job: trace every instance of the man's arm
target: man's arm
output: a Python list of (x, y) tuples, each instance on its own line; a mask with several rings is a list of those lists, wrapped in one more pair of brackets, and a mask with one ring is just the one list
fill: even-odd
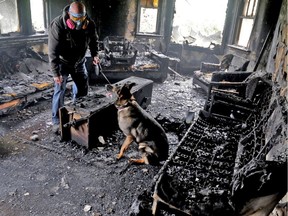
[(60, 45), (59, 40), (60, 42), (60, 28), (58, 24), (57, 26), (57, 21), (56, 23), (54, 19), (49, 26), (48, 39), (49, 58), (49, 59), (51, 67), (54, 77), (59, 77), (60, 75), (60, 70), (59, 66), (60, 62), (59, 55)]
[(98, 64), (99, 62), (98, 54), (98, 50), (99, 38), (97, 33), (96, 28), (95, 22), (91, 20), (90, 22), (91, 26), (90, 38), (89, 47), (91, 53), (91, 57), (93, 57), (93, 62), (94, 64)]

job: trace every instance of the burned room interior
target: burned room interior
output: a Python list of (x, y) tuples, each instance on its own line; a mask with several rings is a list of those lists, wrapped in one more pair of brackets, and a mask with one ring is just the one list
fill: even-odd
[[(63, 10), (73, 0), (0, 0), (0, 216), (76, 215), (95, 216), (114, 215), (147, 216), (151, 215), (164, 216), (266, 216), (287, 215), (288, 196), (287, 191), (287, 112), (288, 108), (287, 43), (288, 36), (287, 13), (287, 0), (131, 0), (79, 1), (85, 4), (88, 16), (95, 22), (99, 40), (99, 51), (100, 67), (95, 71), (89, 49), (85, 55), (89, 86), (88, 95), (73, 103), (72, 98), (73, 80), (69, 76), (65, 96), (65, 105), (59, 109), (60, 121), (60, 135), (52, 132), (51, 111), (54, 82), (48, 55), (48, 26), (54, 18), (62, 14)], [(116, 97), (107, 91), (106, 84), (121, 85), (132, 82), (136, 85), (130, 89), (138, 104), (162, 126), (167, 136), (169, 145), (169, 157), (158, 165), (130, 163), (129, 158), (141, 157), (136, 143), (132, 143), (122, 159), (115, 158), (125, 138), (118, 125), (115, 104)]]

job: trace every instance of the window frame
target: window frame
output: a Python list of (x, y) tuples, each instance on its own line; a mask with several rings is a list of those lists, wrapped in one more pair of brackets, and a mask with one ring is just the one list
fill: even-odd
[(7, 39), (7, 37), (15, 37), (20, 36), (18, 37), (27, 36), (32, 36), (36, 34), (39, 35), (47, 35), (46, 28), (47, 30), (47, 11), (46, 2), (48, 0), (41, 0), (43, 3), (43, 13), (44, 31), (37, 31), (33, 28), (32, 19), (31, 4), (30, 0), (28, 1), (16, 0), (17, 5), (16, 6), (16, 11), (18, 18), (18, 25), (19, 25), (16, 31), (13, 31), (2, 34), (0, 32), (0, 39), (2, 38)]
[[(15, 21), (14, 19), (12, 20), (16, 22), (14, 24), (11, 28), (11, 24), (10, 26), (10, 30), (14, 28), (15, 29), (17, 30), (13, 31), (5, 32), (3, 27), (1, 23), (0, 24), (0, 37), (1, 35), (1, 34), (6, 35), (12, 33), (16, 33), (20, 32), (20, 21), (18, 8), (18, 4), (19, 4), (17, 0), (14, 0), (14, 3), (11, 4), (14, 4), (14, 8), (13, 9), (15, 13), (13, 18), (15, 18)], [(3, 17), (0, 17), (0, 18), (4, 18), (4, 20), (7, 19), (8, 15), (7, 17), (3, 16)], [(13, 15), (9, 14), (9, 20), (11, 20), (11, 16)], [(4, 9), (4, 10), (8, 10), (6, 6)], [(1, 3), (5, 3), (5, 1), (1, 2), (0, 3), (1, 6)], [(2, 8), (4, 7), (3, 5)], [(1, 13), (0, 15), (1, 16)]]
[[(237, 19), (236, 24), (235, 32), (233, 40), (233, 46), (235, 46), (244, 49), (248, 49), (249, 47), (251, 37), (255, 23), (256, 18), (258, 10), (259, 0), (241, 0), (241, 2), (239, 6)], [(246, 46), (240, 44), (239, 39), (240, 41), (241, 31), (242, 26), (244, 20), (253, 20), (253, 22), (252, 26), (250, 30), (250, 34), (248, 38)], [(251, 14), (249, 15), (249, 8), (251, 1), (253, 4), (252, 9), (250, 12)], [(245, 11), (246, 8), (246, 13)]]
[(46, 22), (45, 16), (46, 18), (45, 4), (45, 0), (36, 0), (38, 1), (42, 1), (42, 10), (43, 12), (42, 17), (43, 25), (44, 29), (42, 30), (36, 30), (33, 25), (33, 21), (32, 10), (31, 11), (32, 7), (32, 5), (31, 1), (33, 0), (29, 0), (30, 2), (30, 11), (31, 19), (32, 27), (32, 31), (35, 31), (36, 34), (41, 34), (43, 31), (44, 33), (47, 27)]
[(140, 32), (140, 27), (141, 13), (141, 9), (144, 8), (155, 8), (153, 7), (147, 7), (141, 6), (141, 0), (138, 0), (137, 9), (137, 18), (136, 31), (136, 35), (149, 35), (156, 36), (160, 35), (161, 24), (161, 20), (160, 20), (162, 12), (162, 6), (163, 0), (158, 0), (158, 7), (156, 8), (158, 11), (157, 10), (156, 27), (156, 31), (154, 32)]

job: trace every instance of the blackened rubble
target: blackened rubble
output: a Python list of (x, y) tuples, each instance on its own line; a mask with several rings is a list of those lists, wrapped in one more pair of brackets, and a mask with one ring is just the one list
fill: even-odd
[[(0, 134), (0, 145), (2, 165), (1, 170), (3, 182), (0, 183), (1, 198), (0, 207), (6, 215), (20, 214), (24, 215), (79, 215), (83, 214), (85, 206), (91, 206), (91, 215), (100, 214), (127, 215), (133, 206), (137, 210), (137, 206), (132, 204), (137, 196), (148, 201), (141, 204), (146, 206), (147, 214), (151, 209), (151, 196), (154, 192), (167, 202), (178, 207), (178, 211), (186, 212), (203, 213), (203, 208), (210, 210), (209, 215), (217, 210), (220, 214), (232, 212), (227, 200), (230, 195), (231, 181), (235, 180), (234, 188), (238, 190), (243, 182), (249, 186), (251, 182), (244, 181), (243, 176), (253, 172), (244, 166), (257, 155), (261, 155), (261, 160), (271, 147), (271, 142), (280, 143), (285, 134), (283, 120), (287, 115), (282, 102), (274, 91), (259, 91), (269, 94), (264, 100), (267, 104), (257, 106), (264, 109), (258, 112), (260, 117), (254, 116), (249, 124), (234, 124), (237, 118), (231, 118), (231, 110), (222, 113), (221, 107), (212, 110), (210, 117), (217, 118), (216, 114), (227, 115), (225, 119), (213, 124), (206, 119), (209, 114), (209, 106), (215, 102), (205, 100), (206, 96), (205, 92), (192, 85), (192, 79), (188, 77), (176, 76), (172, 74), (162, 83), (153, 83), (152, 101), (147, 110), (164, 128), (167, 133), (170, 145), (170, 154), (174, 156), (163, 167), (147, 166), (137, 166), (127, 164), (127, 158), (139, 156), (136, 144), (129, 150), (125, 158), (119, 161), (115, 159), (124, 138), (123, 134), (117, 130), (111, 136), (99, 141), (104, 145), (89, 150), (73, 141), (63, 142), (52, 134), (51, 127), (51, 101), (49, 94), (37, 103), (26, 104), (15, 113), (6, 113), (1, 117)], [(37, 76), (45, 73), (34, 66), (41, 62), (46, 63), (40, 59), (30, 58), (28, 66), (32, 68), (25, 73), (28, 77), (25, 81), (36, 81), (52, 78)], [(255, 163), (261, 171), (260, 179), (267, 180), (265, 170), (271, 171), (267, 164)], [(242, 167), (237, 176), (232, 180), (232, 175), (237, 161)], [(14, 83), (12, 79), (5, 79), (2, 86), (6, 93), (9, 89), (9, 82)], [(99, 83), (90, 87), (90, 92), (100, 90), (104, 85)], [(192, 112), (195, 117), (193, 126), (187, 123), (187, 118)], [(164, 215), (170, 215), (170, 211), (160, 206), (159, 211)], [(245, 195), (245, 190), (234, 192), (235, 197)], [(281, 136), (275, 135), (271, 129), (277, 127)], [(268, 131), (267, 135), (270, 141), (266, 144), (263, 131)], [(244, 130), (246, 137), (239, 142), (239, 136)], [(158, 177), (158, 185), (154, 188), (150, 187)], [(238, 145), (245, 150), (243, 154), (239, 153)], [(236, 208), (242, 208), (244, 203), (237, 203)], [(32, 135), (37, 135), (39, 139), (32, 141)], [(241, 115), (240, 121), (250, 115)], [(21, 86), (16, 94), (21, 95)], [(32, 87), (24, 82), (22, 86)], [(13, 90), (9, 96), (13, 99)], [(274, 126), (265, 129), (266, 125)], [(253, 140), (256, 133), (257, 141)], [(226, 122), (229, 117), (232, 122)], [(233, 106), (233, 101), (228, 107)], [(36, 59), (38, 63), (32, 63)], [(268, 103), (271, 96), (271, 104)], [(198, 115), (199, 110), (203, 111)]]
[[(46, 99), (11, 114), (3, 115), (1, 119), (1, 132), (0, 136), (1, 158), (0, 209), (6, 215), (20, 214), (24, 216), (43, 215), (83, 215), (85, 205), (93, 206), (88, 214), (113, 215), (126, 216), (136, 195), (148, 186), (161, 167), (127, 165), (127, 158), (140, 156), (136, 145), (132, 145), (123, 160), (116, 161), (116, 155), (125, 136), (118, 130), (105, 140), (104, 146), (88, 150), (74, 142), (61, 142), (59, 137), (52, 135), (50, 116), (51, 99)], [(184, 81), (181, 77), (168, 76), (166, 82), (153, 84), (152, 101), (146, 110), (161, 123), (167, 133), (172, 152), (175, 148), (189, 126), (184, 122), (188, 111), (197, 112), (203, 105), (205, 96), (201, 89), (193, 89), (191, 78), (187, 77)], [(98, 90), (103, 85), (90, 86), (90, 91)], [(29, 139), (35, 133), (39, 138), (38, 142)]]
[(28, 46), (24, 46), (19, 48), (5, 51), (1, 51), (0, 58), (0, 116), (22, 109), (29, 104), (34, 103), (41, 99), (50, 98), (52, 91), (53, 81), (52, 74), (49, 67), (47, 55), (42, 52), (37, 52), (33, 50), (33, 47)]
[[(20, 110), (32, 103), (51, 97), (53, 90), (53, 76), (48, 63), (47, 48), (47, 44), (43, 44), (40, 48), (36, 45), (32, 46), (25, 46), (5, 51), (1, 51), (0, 60), (0, 116), (5, 115), (14, 111)], [(92, 66), (92, 59), (88, 51), (86, 64), (89, 77), (89, 83), (92, 85), (109, 82), (113, 83), (131, 76), (135, 76), (147, 78), (158, 82), (162, 82), (167, 78), (168, 70), (168, 57), (161, 53), (157, 52), (146, 44), (141, 44), (142, 50), (140, 52), (128, 41), (121, 37), (112, 37), (114, 41), (108, 38), (102, 41), (99, 53), (101, 60), (101, 69), (102, 73), (96, 75)], [(69, 78), (67, 88), (69, 93), (71, 81)]]

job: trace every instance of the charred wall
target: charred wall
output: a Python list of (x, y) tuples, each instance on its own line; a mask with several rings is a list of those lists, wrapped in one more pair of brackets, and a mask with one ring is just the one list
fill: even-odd
[(225, 49), (224, 53), (231, 53), (238, 56), (248, 59), (256, 63), (260, 60), (264, 52), (267, 48), (271, 42), (273, 34), (277, 21), (282, 2), (282, 0), (273, 1), (271, 0), (258, 1), (259, 7), (258, 5), (257, 14), (255, 18), (255, 23), (253, 27), (249, 43), (247, 49), (242, 49), (239, 47), (233, 45), (234, 41), (236, 25), (236, 20), (239, 15), (238, 6), (239, 8), (239, 2), (235, 1), (230, 2), (230, 8), (227, 14), (227, 21), (225, 26), (226, 34), (228, 34), (227, 40), (225, 45)]
[[(124, 36), (125, 27), (126, 26), (122, 24), (126, 22), (127, 12), (127, 5), (129, 2), (125, 0), (123, 1), (119, 0), (115, 0), (95, 1), (83, 0), (83, 2), (86, 6), (88, 14), (95, 22), (97, 26), (97, 31), (101, 41), (105, 36), (117, 35)], [(66, 1), (49, 0), (48, 3), (48, 9), (47, 7), (48, 12), (49, 22), (54, 18), (62, 13), (64, 7), (73, 1), (72, 0)]]
[(130, 3), (130, 1), (126, 0), (117, 0), (95, 1), (89, 1), (85, 0), (86, 4), (90, 11), (90, 15), (95, 21), (97, 25), (100, 39), (101, 40), (107, 36), (124, 36), (126, 27), (126, 22), (128, 11), (128, 7)]
[(96, 22), (98, 32), (100, 40), (102, 40), (107, 36), (122, 36), (132, 41), (137, 41), (151, 44), (153, 48), (159, 50), (163, 52), (167, 50), (167, 45), (170, 40), (172, 24), (174, 4), (174, 0), (170, 1), (165, 0), (161, 1), (161, 18), (159, 21), (159, 27), (160, 25), (159, 33), (150, 35), (142, 34), (137, 33), (138, 5), (138, 1), (132, 0), (116, 0), (96, 1), (92, 1), (86, 0), (82, 1), (87, 5), (87, 10), (92, 19)]

